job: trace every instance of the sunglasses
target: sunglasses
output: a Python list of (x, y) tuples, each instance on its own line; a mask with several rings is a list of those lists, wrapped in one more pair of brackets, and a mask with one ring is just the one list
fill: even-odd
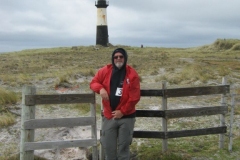
[(117, 59), (120, 58), (121, 59), (125, 56), (119, 55), (121, 56), (115, 56), (112, 58)]

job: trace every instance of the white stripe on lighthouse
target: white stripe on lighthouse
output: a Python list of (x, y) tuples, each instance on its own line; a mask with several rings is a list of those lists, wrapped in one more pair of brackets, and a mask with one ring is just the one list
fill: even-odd
[(107, 25), (107, 17), (106, 8), (97, 8), (97, 26), (106, 25)]

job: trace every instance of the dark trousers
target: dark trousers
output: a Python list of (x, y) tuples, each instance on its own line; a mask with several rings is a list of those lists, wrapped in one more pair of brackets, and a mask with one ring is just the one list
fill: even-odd
[(132, 140), (133, 131), (135, 122), (135, 118), (131, 118), (113, 119), (109, 120), (105, 118), (103, 118), (102, 126), (102, 130), (101, 143), (103, 147), (105, 154), (105, 160), (129, 160), (130, 158), (130, 149), (129, 145), (131, 144)]

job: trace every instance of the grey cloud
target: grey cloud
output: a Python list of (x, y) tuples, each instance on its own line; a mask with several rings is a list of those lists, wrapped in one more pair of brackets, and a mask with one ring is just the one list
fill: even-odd
[[(150, 0), (146, 1), (140, 0), (109, 0), (109, 6), (107, 9), (107, 14), (109, 34), (109, 41), (113, 44), (121, 44), (133, 46), (139, 46), (142, 44), (149, 46), (166, 47), (184, 47), (199, 46), (211, 43), (218, 38), (239, 38), (240, 20), (239, 12), (240, 0), (234, 0), (229, 1), (223, 0), (167, 0)], [(8, 0), (1, 0), (0, 11), (1, 24), (0, 27), (0, 52), (5, 51), (18, 50), (36, 47), (34, 48), (80, 45), (94, 45), (96, 36), (96, 19), (97, 9), (94, 1), (88, 0), (72, 0), (68, 1), (64, 0), (43, 0), (39, 1), (25, 0), (18, 1)]]

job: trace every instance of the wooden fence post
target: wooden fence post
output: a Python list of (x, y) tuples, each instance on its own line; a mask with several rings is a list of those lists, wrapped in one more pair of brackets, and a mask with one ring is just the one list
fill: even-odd
[[(224, 146), (224, 134), (220, 134), (219, 137), (219, 147), (221, 150)], [(225, 114), (220, 114), (220, 126), (225, 126)], [(221, 104), (222, 106), (226, 106), (226, 94), (222, 94), (221, 99)], [(224, 76), (222, 79), (222, 85), (226, 85), (226, 79)]]
[(33, 86), (24, 86), (22, 90), (22, 103), (21, 120), (21, 135), (20, 152), (20, 160), (33, 160), (34, 158), (34, 151), (25, 151), (25, 147), (24, 149), (25, 142), (33, 142), (34, 140), (34, 129), (30, 129), (26, 130), (24, 128), (24, 122), (27, 120), (31, 119), (35, 119), (35, 106), (26, 106), (25, 103), (25, 95), (32, 95), (36, 94), (36, 88)]
[[(167, 98), (165, 92), (166, 94), (165, 90), (167, 89), (166, 82), (167, 81), (163, 81), (162, 84), (162, 89), (164, 93), (163, 92), (162, 101), (162, 110), (165, 111), (167, 110)], [(162, 119), (162, 129), (165, 134), (165, 137), (167, 137), (167, 119), (168, 118), (164, 117)], [(168, 146), (167, 142), (167, 138), (163, 138), (162, 141), (162, 150), (163, 152), (167, 151)]]
[[(105, 159), (105, 155), (103, 146), (101, 145), (101, 141), (100, 143), (100, 148), (99, 152), (100, 156), (99, 154), (99, 160), (104, 160)], [(101, 97), (100, 101), (101, 107), (101, 114), (100, 112), (101, 116), (101, 123), (100, 138), (100, 142), (101, 140), (102, 133), (102, 129), (103, 117), (102, 112), (104, 108), (103, 109), (102, 99)]]
[[(91, 116), (94, 117), (95, 117), (95, 123), (96, 121), (96, 99), (93, 101), (95, 102), (90, 104), (91, 110)], [(93, 160), (97, 160), (98, 159), (98, 155), (97, 146), (98, 145), (92, 147), (92, 158)], [(92, 138), (97, 139), (97, 131), (96, 122), (95, 124), (91, 126), (92, 134)], [(96, 98), (94, 93), (93, 93), (95, 98)]]
[(229, 147), (228, 148), (231, 153), (232, 151), (233, 140), (233, 136), (232, 132), (233, 128), (234, 114), (235, 100), (235, 90), (234, 90), (231, 96), (231, 109), (230, 118), (230, 122), (229, 131), (230, 129), (229, 134)]

